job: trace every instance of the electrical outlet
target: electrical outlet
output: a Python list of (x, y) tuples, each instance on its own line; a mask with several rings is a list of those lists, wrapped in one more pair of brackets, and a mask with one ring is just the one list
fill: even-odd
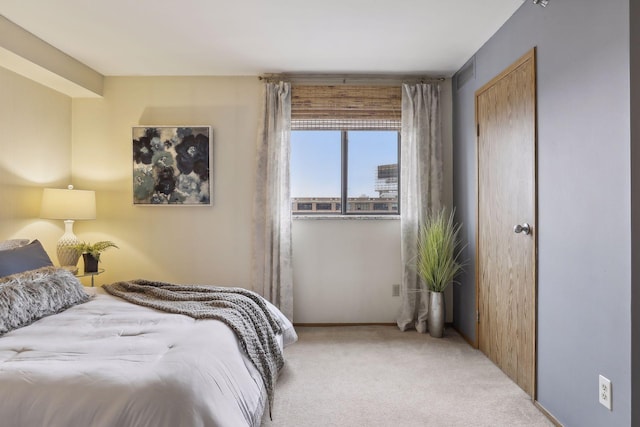
[(610, 410), (612, 410), (612, 385), (610, 380), (599, 374), (599, 402), (604, 406)]
[(399, 297), (400, 295), (400, 284), (393, 284), (392, 287), (392, 296), (395, 297)]

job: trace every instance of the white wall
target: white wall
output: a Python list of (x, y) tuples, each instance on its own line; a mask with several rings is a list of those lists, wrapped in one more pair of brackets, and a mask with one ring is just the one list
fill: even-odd
[(87, 66), (56, 48), (0, 15), (0, 62), (1, 66), (34, 81), (71, 97), (98, 97), (102, 94), (103, 76)]
[(392, 297), (392, 284), (399, 284), (402, 277), (402, 266), (400, 258), (400, 220), (316, 219), (298, 219), (293, 221), (294, 317), (295, 323), (336, 323), (393, 322), (400, 306), (400, 297)]

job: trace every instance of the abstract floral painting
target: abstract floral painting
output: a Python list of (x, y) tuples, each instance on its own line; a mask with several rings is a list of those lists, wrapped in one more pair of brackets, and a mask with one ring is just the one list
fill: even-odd
[(133, 127), (133, 201), (135, 205), (211, 205), (211, 162), (212, 142), (210, 126), (183, 127), (171, 126), (148, 126), (146, 127)]

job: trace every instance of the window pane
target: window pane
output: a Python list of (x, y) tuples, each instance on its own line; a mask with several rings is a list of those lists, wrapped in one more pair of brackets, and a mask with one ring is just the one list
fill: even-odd
[(397, 213), (398, 179), (398, 131), (348, 131), (348, 178), (347, 189), (348, 199), (347, 212), (368, 213), (380, 213), (384, 212)]
[[(291, 187), (292, 213), (310, 213), (319, 212), (324, 214), (335, 213), (340, 213), (341, 183), (341, 131), (291, 131)], [(334, 205), (337, 208), (331, 209)]]

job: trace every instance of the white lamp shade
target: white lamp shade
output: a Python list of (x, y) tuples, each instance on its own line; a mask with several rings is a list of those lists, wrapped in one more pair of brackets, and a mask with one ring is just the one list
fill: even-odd
[(88, 190), (62, 189), (54, 189), (46, 188), (43, 193), (40, 218), (49, 219), (76, 220), (91, 220), (96, 218), (96, 213), (95, 192)]

